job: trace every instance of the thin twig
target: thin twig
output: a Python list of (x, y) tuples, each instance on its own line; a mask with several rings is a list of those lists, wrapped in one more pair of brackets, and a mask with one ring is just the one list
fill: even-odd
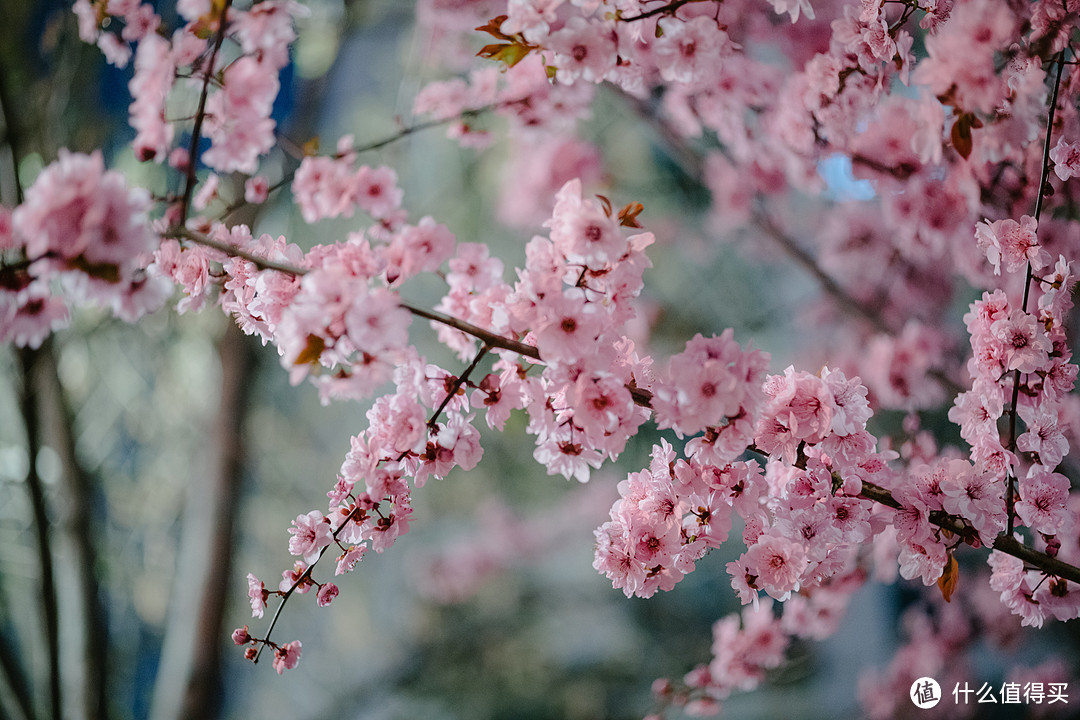
[(483, 357), (487, 354), (490, 349), (490, 345), (484, 344), (480, 349), (470, 364), (460, 376), (456, 377), (444, 398), (427, 423), (428, 430), (434, 430), (438, 421), (439, 417), (448, 404), (467, 381)]
[[(529, 97), (504, 101), (475, 108), (465, 109), (456, 115), (424, 121), (408, 126), (403, 127), (397, 132), (377, 140), (352, 147), (351, 152), (359, 154), (378, 150), (413, 134), (465, 119), (482, 115), (490, 111), (523, 103), (527, 101)], [(273, 192), (289, 184), (295, 175), (297, 167), (293, 167), (276, 182), (268, 187), (267, 193)], [(250, 204), (246, 199), (241, 198), (228, 205), (222, 212), (220, 217), (225, 218), (240, 209)]]
[(655, 8), (652, 10), (643, 12), (639, 15), (627, 17), (619, 17), (618, 20), (622, 22), (635, 22), (662, 14), (674, 14), (678, 9), (687, 4), (704, 1), (705, 0), (673, 0), (673, 2), (663, 6)]
[(203, 83), (195, 115), (188, 155), (187, 171), (184, 190), (180, 212), (180, 226), (185, 224), (197, 179), (196, 172), (197, 156), (199, 148), (202, 125), (206, 115), (205, 108), (209, 92), (210, 83), (218, 53), (223, 43), (227, 24), (227, 15), (233, 0), (224, 0), (219, 21), (219, 25), (214, 38), (214, 44), (205, 69)]
[[(1064, 66), (1064, 51), (1060, 51), (1057, 57), (1058, 66), (1049, 109), (1044, 141), (1041, 171), (1034, 214), (1034, 218), (1037, 226), (1041, 215), (1045, 187), (1048, 180), (1052, 132), (1061, 78)], [(1017, 416), (1021, 373), (1017, 368), (1013, 375), (1013, 383), (1011, 401), (1009, 411), (1009, 435), (1008, 448), (1009, 452), (1015, 454), (1017, 446), (1016, 420)], [(1014, 528), (1016, 479), (1011, 467), (1007, 475), (1007, 495), (1006, 499), (1007, 517), (1007, 533), (1011, 537)], [(1026, 314), (1033, 277), (1033, 270), (1029, 259), (1027, 265), (1023, 299), (1021, 310)]]

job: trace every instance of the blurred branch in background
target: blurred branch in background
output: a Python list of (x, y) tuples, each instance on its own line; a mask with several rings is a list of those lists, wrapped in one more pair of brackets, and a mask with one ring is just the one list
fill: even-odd
[(256, 358), (250, 341), (234, 324), (228, 324), (216, 347), (221, 367), (221, 382), (216, 420), (207, 432), (208, 454), (202, 458), (193, 458), (191, 481), (186, 488), (180, 564), (174, 584), (165, 641), (155, 686), (151, 717), (159, 720), (212, 718), (219, 716), (222, 692), (221, 657), (227, 583), (231, 573), (234, 543), (233, 534), (244, 470), (245, 448), (243, 432)]

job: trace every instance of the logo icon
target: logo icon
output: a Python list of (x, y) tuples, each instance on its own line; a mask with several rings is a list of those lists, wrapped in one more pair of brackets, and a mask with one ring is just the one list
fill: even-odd
[(927, 709), (935, 707), (941, 701), (941, 688), (937, 681), (930, 677), (920, 677), (912, 685), (909, 694), (914, 705), (921, 709)]

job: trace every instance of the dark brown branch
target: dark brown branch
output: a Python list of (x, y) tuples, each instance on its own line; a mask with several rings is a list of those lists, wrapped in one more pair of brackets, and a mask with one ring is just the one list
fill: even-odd
[[(1045, 188), (1048, 179), (1052, 133), (1061, 79), (1064, 66), (1064, 50), (1057, 55), (1058, 66), (1049, 109), (1045, 134), (1041, 170), (1034, 215), (1037, 226), (1041, 214)], [(1021, 375), (1020, 369), (1015, 369), (1013, 376), (1013, 383), (1010, 407), (1008, 408), (1009, 421), (1008, 452), (1015, 454), (1017, 440), (1016, 425)], [(1015, 514), (1015, 493), (1016, 479), (1011, 469), (1007, 475), (1006, 500), (1007, 518), (1007, 532), (1010, 537), (1014, 529)], [(1026, 267), (1026, 277), (1021, 310), (1026, 313), (1033, 279), (1033, 270), (1029, 260)]]
[(468, 367), (456, 378), (448, 390), (446, 395), (431, 417), (427, 422), (427, 426), (430, 430), (434, 430), (441, 414), (449, 403), (467, 381), (481, 360), (490, 350), (490, 346), (484, 344), (480, 349)]
[[(318, 557), (311, 563), (307, 567), (293, 583), (288, 590), (284, 592), (267, 629), (265, 637), (259, 640), (259, 647), (252, 662), (257, 663), (264, 649), (271, 644), (270, 638), (283, 609), (286, 603), (301, 585), (310, 580), (312, 571), (334, 544), (333, 542), (321, 549)], [(356, 506), (342, 521), (338, 527), (330, 534), (334, 542), (349, 523), (356, 519), (360, 511), (360, 507)]]
[(197, 179), (196, 175), (197, 157), (199, 149), (201, 130), (206, 114), (205, 109), (217, 57), (224, 40), (227, 23), (227, 15), (233, 0), (224, 0), (217, 30), (214, 37), (214, 44), (204, 70), (204, 77), (194, 121), (188, 155), (188, 161), (185, 185), (180, 212), (180, 226), (185, 224)]
[(174, 227), (165, 232), (161, 237), (188, 240), (197, 244), (217, 250), (227, 255), (240, 258), (251, 262), (261, 269), (282, 272), (297, 277), (307, 274), (309, 270), (262, 258), (229, 244), (218, 241), (204, 234), (189, 230), (183, 227)]
[(222, 638), (227, 599), (235, 545), (233, 536), (239, 505), (245, 453), (243, 429), (248, 410), (255, 356), (248, 338), (233, 324), (228, 324), (217, 345), (221, 368), (219, 403), (213, 425), (207, 428), (207, 463), (187, 487), (180, 547), (181, 561), (174, 586), (169, 622), (155, 684), (150, 716), (159, 720), (208, 720), (220, 716), (222, 691)]
[(536, 347), (518, 341), (503, 337), (467, 322), (433, 311), (420, 308), (401, 301), (400, 306), (417, 316), (437, 322), (465, 333), (479, 339), (492, 348), (505, 349), (536, 360), (541, 360), (539, 352)]
[[(492, 348), (505, 349), (536, 360), (540, 360), (539, 352), (534, 346), (498, 335), (473, 324), (431, 310), (423, 309), (403, 301), (399, 305), (414, 315), (443, 324), (479, 339)], [(168, 231), (163, 237), (182, 238), (220, 251), (226, 254), (248, 260), (261, 269), (278, 271), (298, 277), (307, 274), (309, 270), (258, 257), (243, 250), (179, 226)]]

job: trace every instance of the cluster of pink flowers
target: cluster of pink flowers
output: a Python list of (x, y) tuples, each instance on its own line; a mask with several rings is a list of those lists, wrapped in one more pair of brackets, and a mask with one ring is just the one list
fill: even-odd
[[(244, 10), (209, 0), (178, 0), (181, 26), (168, 36), (152, 4), (132, 0), (76, 0), (80, 34), (120, 67), (134, 59), (130, 116), (137, 159), (165, 163), (184, 178), (184, 192), (163, 198), (161, 220), (150, 223), (151, 198), (105, 167), (102, 157), (64, 152), (36, 178), (19, 208), (0, 210), (0, 339), (33, 346), (67, 319), (66, 300), (104, 303), (125, 320), (157, 308), (177, 285), (181, 312), (216, 303), (244, 329), (277, 349), (294, 382), (310, 377), (324, 400), (370, 397), (386, 381), (394, 388), (374, 401), (342, 464), (327, 507), (296, 516), (288, 549), (297, 559), (274, 591), (248, 575), (252, 615), (262, 618), (268, 599), (312, 592), (321, 607), (333, 602), (340, 589), (312, 578), (312, 567), (330, 552), (339, 575), (353, 570), (368, 551), (383, 552), (411, 527), (413, 490), (481, 461), (479, 413), (490, 428), (502, 429), (513, 410), (525, 410), (537, 460), (550, 473), (586, 482), (592, 470), (618, 457), (648, 418), (686, 443), (656, 445), (649, 468), (629, 474), (596, 537), (594, 567), (629, 597), (673, 589), (705, 553), (726, 542), (738, 514), (745, 551), (727, 565), (732, 587), (747, 609), (715, 624), (712, 661), (686, 676), (687, 696), (661, 682), (658, 697), (690, 699), (695, 713), (714, 712), (733, 689), (750, 689), (780, 662), (791, 637), (821, 637), (833, 631), (851, 593), (873, 572), (941, 586), (947, 600), (955, 581), (957, 548), (1024, 538), (1046, 558), (1079, 559), (1077, 507), (1061, 465), (1076, 416), (1066, 400), (1078, 374), (1064, 333), (1075, 279), (1067, 257), (1077, 252), (1075, 225), (1023, 210), (1049, 196), (1039, 175), (1048, 62), (1063, 63), (1075, 21), (1073, 3), (982, 0), (889, 3), (770, 0), (772, 14), (789, 16), (793, 24), (762, 23), (753, 0), (660, 5), (642, 0), (514, 0), (480, 28), (497, 41), (481, 52), (508, 64), (429, 84), (417, 95), (414, 112), (450, 122), (450, 136), (477, 149), (494, 139), (470, 120), (485, 107), (508, 120), (513, 149), (502, 197), (504, 219), (548, 231), (531, 239), (512, 282), (484, 244), (462, 242), (431, 216), (410, 224), (394, 169), (361, 164), (351, 136), (342, 137), (333, 156), (304, 156), (290, 185), (305, 222), (366, 213), (373, 223), (338, 242), (309, 248), (199, 215), (228, 199), (216, 172), (197, 182), (195, 162), (219, 173), (256, 173), (275, 140), (272, 112), (303, 6), (289, 0), (263, 0)], [(662, 369), (640, 350), (632, 326), (654, 235), (639, 231), (633, 204), (619, 210), (586, 187), (603, 175), (600, 151), (571, 134), (603, 81), (619, 87), (676, 144), (711, 133), (723, 148), (709, 157), (701, 176), (727, 229), (753, 223), (784, 245), (785, 226), (809, 225), (796, 205), (766, 217), (754, 196), (830, 191), (822, 161), (841, 155), (874, 189), (866, 206), (836, 205), (816, 238), (819, 262), (796, 241), (786, 246), (840, 302), (869, 321), (843, 339), (856, 351), (814, 374), (791, 367), (768, 376), (769, 355), (735, 343), (733, 331), (693, 338)], [(919, 432), (917, 411), (933, 407), (956, 380), (941, 370), (951, 345), (941, 327), (950, 302), (948, 267), (984, 291), (963, 318), (970, 336), (969, 384), (948, 413), (971, 449), (966, 459)], [(1025, 626), (1080, 617), (1080, 593), (1075, 584), (994, 550), (989, 586)], [(1061, 87), (1066, 97), (1046, 144), (1059, 182), (1080, 175), (1078, 77), (1072, 72)], [(935, 673), (952, 648), (926, 620), (912, 620), (912, 641), (889, 669), (887, 682), (902, 685), (918, 662)], [(472, 365), (460, 375), (426, 361), (408, 340), (413, 315), (427, 316), (442, 343)], [(297, 666), (301, 645), (254, 638), (245, 626), (232, 636), (251, 659), (271, 647), (277, 672)], [(398, 290), (423, 274), (443, 276), (448, 288), (432, 313), (403, 304)], [(909, 411), (899, 452), (867, 430), (875, 408)], [(246, 182), (246, 201), (265, 201), (270, 181), (260, 175)], [(763, 37), (789, 51), (787, 65), (752, 49)], [(177, 82), (190, 87), (199, 105), (175, 113)], [(192, 122), (190, 146), (176, 146), (179, 124)], [(489, 352), (496, 360), (479, 381), (471, 374)], [(922, 86), (919, 92), (889, 93), (898, 84)], [(1072, 212), (1075, 189), (1059, 205)]]
[(97, 303), (110, 307), (115, 315), (130, 321), (163, 305), (170, 288), (149, 266), (157, 240), (149, 225), (150, 196), (145, 190), (128, 187), (125, 177), (117, 171), (106, 171), (100, 151), (87, 155), (61, 151), (58, 160), (44, 169), (26, 192), (24, 202), (12, 211), (0, 210), (0, 252), (20, 258), (10, 271), (11, 277), (0, 285), (0, 340), (37, 347), (51, 331), (68, 323), (67, 301), (80, 304)]
[[(972, 389), (959, 395), (948, 416), (960, 426), (962, 436), (972, 445), (971, 459), (994, 488), (995, 501), (988, 509), (1001, 516), (987, 529), (976, 524), (978, 512), (957, 512), (972, 521), (986, 545), (991, 543), (992, 532), (1004, 531), (1006, 524), (1000, 497), (1013, 491), (1014, 479), (1019, 478), (1015, 496), (1008, 498), (1007, 509), (1015, 514), (1016, 524), (1028, 527), (1052, 557), (1063, 551), (1058, 535), (1070, 539), (1077, 515), (1069, 507), (1070, 480), (1055, 471), (1070, 449), (1062, 428), (1066, 411), (1062, 400), (1073, 389), (1078, 370), (1065, 337), (1066, 315), (1072, 305), (1071, 293), (1075, 281), (1070, 264), (1061, 256), (1051, 269), (1048, 252), (1039, 245), (1034, 219), (1024, 216), (1019, 223), (1007, 220), (977, 227), (976, 238), (998, 273), (999, 258), (1007, 273), (1021, 273), (1026, 267), (1038, 309), (1032, 314), (1001, 290), (984, 293), (964, 318), (971, 336), (973, 355), (967, 366), (972, 377)], [(1061, 620), (1080, 617), (1080, 590), (1067, 580), (1027, 571), (1023, 562), (996, 551), (989, 558), (992, 567), (991, 588), (1001, 593), (1002, 602), (1026, 624), (1040, 626), (1048, 613)], [(1019, 416), (1026, 429), (1006, 448), (996, 425), (1006, 407)], [(1075, 548), (1066, 548), (1064, 557), (1080, 557)]]
[[(175, 134), (172, 122), (166, 114), (166, 104), (179, 73), (190, 75), (193, 82), (208, 89), (202, 134), (213, 143), (201, 160), (218, 171), (255, 173), (259, 157), (269, 151), (275, 142), (275, 122), (270, 116), (279, 88), (278, 74), (288, 61), (288, 47), (296, 38), (293, 21), (309, 11), (294, 0), (266, 0), (247, 10), (229, 7), (227, 13), (209, 1), (179, 2), (177, 10), (186, 23), (169, 38), (157, 33), (162, 23), (152, 4), (133, 0), (102, 2), (77, 0), (73, 8), (79, 19), (80, 35), (86, 42), (96, 42), (113, 64), (124, 67), (131, 57), (134, 43), (135, 72), (129, 86), (133, 99), (130, 109), (130, 123), (137, 133), (134, 145), (136, 156), (142, 160), (165, 161)], [(216, 34), (232, 37), (241, 55), (230, 60), (217, 48)], [(221, 73), (221, 83), (209, 83), (209, 78)]]
[(392, 222), (400, 207), (403, 194), (397, 183), (396, 173), (387, 166), (372, 168), (364, 164), (353, 170), (357, 154), (352, 150), (353, 136), (344, 136), (338, 141), (338, 153), (334, 157), (310, 156), (304, 158), (294, 177), (292, 188), (294, 197), (306, 222), (313, 223), (321, 219), (340, 216), (351, 217), (357, 207), (378, 221)]

